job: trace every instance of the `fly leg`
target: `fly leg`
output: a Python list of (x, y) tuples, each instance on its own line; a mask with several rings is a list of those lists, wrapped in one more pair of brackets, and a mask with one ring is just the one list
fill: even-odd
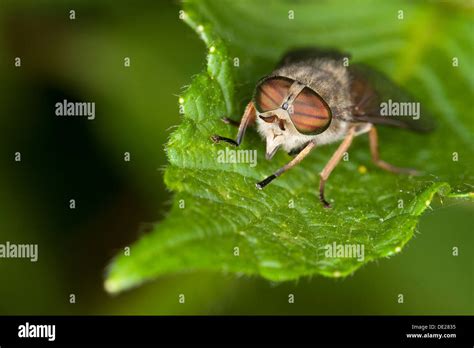
[(325, 184), (330, 174), (340, 161), (344, 154), (350, 146), (354, 137), (355, 133), (355, 128), (350, 128), (345, 138), (333, 155), (324, 168), (320, 174), (319, 197), (321, 201), (325, 208), (331, 208), (330, 204), (325, 200), (324, 192)]
[(421, 173), (415, 169), (407, 168), (403, 168), (397, 167), (386, 162), (380, 159), (379, 155), (378, 142), (378, 137), (376, 129), (373, 125), (369, 132), (370, 149), (373, 162), (379, 167), (387, 171), (394, 173), (403, 173), (411, 175), (420, 175)]
[[(239, 146), (242, 140), (245, 133), (247, 127), (255, 121), (256, 114), (255, 109), (251, 101), (246, 107), (244, 114), (240, 122), (236, 140), (231, 139), (217, 135), (212, 135), (211, 138), (214, 143), (219, 143), (217, 142), (223, 141), (231, 144), (235, 146)], [(236, 122), (224, 117), (223, 122), (231, 124)]]
[(284, 166), (279, 169), (273, 174), (269, 176), (260, 182), (257, 183), (256, 186), (258, 189), (262, 189), (272, 181), (302, 161), (311, 151), (316, 145), (316, 143), (312, 141), (307, 144), (305, 148), (299, 152), (297, 156)]

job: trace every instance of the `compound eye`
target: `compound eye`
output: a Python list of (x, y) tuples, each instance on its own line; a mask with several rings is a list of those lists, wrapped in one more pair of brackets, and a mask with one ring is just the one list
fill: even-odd
[(322, 133), (329, 127), (332, 117), (331, 110), (325, 101), (313, 90), (311, 88), (305, 87), (296, 98), (293, 102), (292, 106), (290, 109), (290, 118), (296, 129), (301, 133), (307, 135), (313, 135)]
[(256, 109), (260, 112), (265, 112), (277, 109), (281, 106), (284, 100), (287, 96), (289, 89), (294, 81), (291, 79), (283, 77), (273, 77), (266, 79), (257, 86), (254, 97), (254, 102)]

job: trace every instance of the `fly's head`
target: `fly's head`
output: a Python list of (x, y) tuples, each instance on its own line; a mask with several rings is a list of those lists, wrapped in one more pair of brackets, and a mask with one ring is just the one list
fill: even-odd
[(282, 147), (289, 151), (307, 141), (313, 136), (322, 133), (329, 127), (332, 117), (330, 108), (321, 96), (310, 87), (300, 82), (283, 76), (270, 76), (262, 79), (257, 85), (253, 100), (257, 115), (257, 123), (259, 131), (266, 140), (266, 158), (271, 159), (278, 149)]

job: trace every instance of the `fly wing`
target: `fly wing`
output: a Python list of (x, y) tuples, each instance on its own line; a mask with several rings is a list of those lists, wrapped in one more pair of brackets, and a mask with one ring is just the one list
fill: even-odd
[[(407, 129), (419, 132), (429, 132), (435, 128), (435, 123), (433, 118), (423, 104), (418, 101), (383, 74), (363, 64), (354, 64), (349, 67), (351, 82), (351, 97), (353, 104), (352, 113), (355, 120), (365, 122)], [(418, 115), (390, 115), (391, 107), (397, 104), (400, 112), (401, 105), (407, 106), (410, 105), (413, 109), (419, 106)]]

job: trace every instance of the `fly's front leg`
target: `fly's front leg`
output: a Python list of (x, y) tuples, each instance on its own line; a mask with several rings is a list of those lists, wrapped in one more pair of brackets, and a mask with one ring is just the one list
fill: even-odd
[[(256, 112), (254, 106), (251, 101), (246, 107), (245, 111), (240, 123), (236, 140), (231, 139), (217, 135), (211, 136), (212, 141), (215, 143), (222, 141), (229, 143), (235, 146), (239, 146), (242, 140), (245, 133), (247, 127), (255, 121), (256, 116)], [(223, 121), (228, 124), (232, 124), (236, 122), (224, 117)]]
[(331, 158), (324, 168), (320, 174), (320, 179), (319, 194), (320, 200), (326, 208), (331, 208), (330, 204), (325, 200), (324, 192), (325, 184), (330, 174), (340, 161), (346, 151), (347, 151), (351, 144), (355, 134), (355, 128), (351, 128), (348, 132), (345, 138)]
[(387, 171), (394, 173), (403, 173), (411, 175), (420, 175), (420, 172), (414, 169), (408, 168), (403, 168), (397, 167), (386, 162), (380, 159), (379, 155), (378, 142), (378, 137), (376, 129), (373, 125), (369, 132), (370, 149), (373, 162), (379, 167)]
[(257, 189), (262, 189), (272, 181), (302, 161), (311, 151), (316, 145), (316, 143), (314, 142), (309, 142), (304, 149), (299, 152), (299, 154), (288, 163), (284, 166), (279, 169), (273, 174), (267, 177), (267, 178), (256, 184)]

